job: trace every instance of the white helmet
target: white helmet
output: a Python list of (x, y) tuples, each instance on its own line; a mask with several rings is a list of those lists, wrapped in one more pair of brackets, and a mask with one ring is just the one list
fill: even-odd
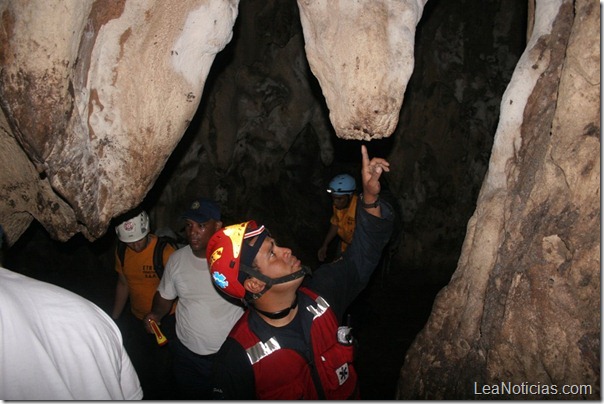
[(149, 217), (145, 210), (134, 217), (125, 221), (119, 225), (115, 227), (116, 234), (118, 235), (119, 240), (126, 243), (139, 241), (149, 233)]

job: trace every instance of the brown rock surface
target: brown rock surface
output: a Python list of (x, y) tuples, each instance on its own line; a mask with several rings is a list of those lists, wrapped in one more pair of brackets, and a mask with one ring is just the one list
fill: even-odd
[(330, 119), (338, 137), (345, 139), (372, 140), (390, 136), (396, 127), (406, 87), (414, 67), (415, 28), (421, 17), (426, 0), (399, 2), (377, 0), (369, 2), (340, 2), (325, 0), (299, 0), (300, 16), (304, 33), (306, 54), (313, 73), (317, 76), (330, 111)]
[[(111, 219), (139, 204), (152, 186), (197, 109), (206, 77), (215, 56), (231, 38), (238, 2), (190, 0), (175, 2), (153, 1), (0, 2), (2, 25), (0, 32), (0, 97), (3, 117), (0, 133), (9, 142), (17, 141), (26, 153), (11, 153), (7, 147), (1, 150), (3, 161), (10, 161), (13, 168), (23, 175), (36, 169), (38, 173), (15, 185), (15, 179), (2, 175), (0, 209), (3, 218), (15, 214), (21, 218), (2, 220), (10, 244), (17, 240), (34, 217), (58, 239), (65, 240), (80, 230), (91, 241), (104, 234)], [(32, 214), (28, 221), (22, 212)]]
[[(502, 102), (501, 116), (489, 168), (474, 214), (469, 223), (460, 261), (451, 281), (437, 296), (429, 321), (407, 352), (399, 383), (397, 398), (461, 399), (500, 398), (542, 399), (547, 398), (599, 399), (600, 369), (600, 160), (599, 94), (600, 56), (598, 31), (600, 15), (597, 4), (589, 1), (537, 2), (535, 29), (526, 50), (519, 62)], [(556, 386), (560, 394), (564, 385), (591, 386), (587, 389), (563, 396), (551, 396), (543, 389), (487, 397), (478, 395), (482, 386), (500, 385), (509, 382), (515, 385)]]

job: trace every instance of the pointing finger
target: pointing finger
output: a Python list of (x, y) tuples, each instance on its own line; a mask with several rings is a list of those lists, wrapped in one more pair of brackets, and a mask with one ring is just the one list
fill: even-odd
[(367, 167), (369, 164), (369, 158), (366, 146), (365, 145), (361, 145), (362, 160), (362, 164), (363, 168)]

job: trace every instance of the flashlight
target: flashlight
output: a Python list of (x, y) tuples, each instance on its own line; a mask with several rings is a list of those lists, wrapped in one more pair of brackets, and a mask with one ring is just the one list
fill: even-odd
[(165, 345), (168, 341), (157, 324), (154, 320), (150, 319), (149, 322), (150, 322), (150, 326), (154, 334), (155, 334), (156, 340), (159, 346), (161, 346)]

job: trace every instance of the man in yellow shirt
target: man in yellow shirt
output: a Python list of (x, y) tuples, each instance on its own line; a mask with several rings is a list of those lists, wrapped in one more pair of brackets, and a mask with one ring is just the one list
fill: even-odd
[(330, 227), (322, 245), (318, 251), (318, 258), (320, 262), (324, 262), (327, 255), (327, 249), (332, 240), (338, 235), (340, 241), (337, 249), (335, 258), (338, 258), (346, 249), (351, 242), (354, 233), (355, 225), (355, 214), (358, 197), (355, 193), (356, 187), (356, 182), (354, 178), (347, 174), (341, 174), (336, 176), (331, 180), (327, 192), (331, 194), (333, 203), (333, 213), (330, 222)]
[[(160, 275), (154, 261), (156, 246), (160, 241), (158, 236), (150, 232), (150, 223), (148, 214), (142, 210), (139, 214), (123, 222), (115, 228), (120, 244), (116, 249), (115, 260), (115, 269), (118, 274), (114, 304), (111, 316), (116, 320), (122, 331), (125, 346), (140, 377), (145, 399), (154, 399), (173, 398), (169, 396), (172, 360), (169, 348), (159, 347), (154, 337), (146, 332), (142, 320), (151, 309), (154, 295), (160, 282)], [(169, 341), (175, 336), (175, 305), (162, 322), (161, 329)], [(166, 243), (161, 254), (162, 269), (166, 264), (168, 259), (175, 249), (170, 243)], [(122, 315), (129, 298), (130, 314)]]

